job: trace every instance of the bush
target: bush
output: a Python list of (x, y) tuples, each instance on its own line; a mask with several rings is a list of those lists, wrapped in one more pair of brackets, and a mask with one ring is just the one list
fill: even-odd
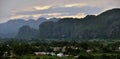
[(86, 53), (87, 54), (82, 54), (76, 59), (94, 59), (94, 56), (91, 55)]
[(36, 57), (36, 59), (41, 59), (38, 57)]

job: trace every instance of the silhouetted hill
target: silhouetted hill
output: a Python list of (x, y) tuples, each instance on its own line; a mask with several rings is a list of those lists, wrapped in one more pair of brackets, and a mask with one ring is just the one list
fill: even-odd
[(53, 38), (51, 39), (55, 38), (59, 39), (62, 38), (77, 39), (94, 39), (99, 38), (97, 39), (102, 38), (102, 39), (113, 38), (120, 38), (120, 8), (118, 8), (114, 9), (108, 10), (96, 16), (92, 15), (89, 15), (84, 18), (80, 19), (76, 18), (65, 18), (58, 20), (60, 21), (54, 22), (51, 21), (47, 22), (43, 22), (41, 25), (40, 23), (39, 30), (40, 34), (39, 35), (40, 38)]
[(27, 39), (36, 38), (39, 32), (38, 31), (38, 30), (31, 28), (29, 27), (31, 26), (26, 25), (24, 26), (22, 26), (19, 30), (17, 35), (16, 38), (23, 39)]
[(25, 26), (23, 25), (28, 25), (33, 28), (38, 29), (39, 29), (39, 25), (43, 22), (48, 20), (47, 19), (43, 17), (42, 17), (37, 20), (31, 19), (27, 21), (26, 21), (23, 19), (17, 19), (9, 20), (9, 21), (5, 23), (1, 23), (0, 26), (0, 31), (1, 35), (0, 33), (1, 37), (9, 38), (14, 37), (17, 33), (20, 27)]
[[(11, 36), (11, 34), (3, 35), (2, 32), (5, 33), (12, 33), (15, 37), (16, 32), (17, 34), (16, 38), (20, 38), (27, 39), (36, 38), (40, 37), (38, 38), (54, 39), (59, 39), (63, 38), (70, 39), (105, 39), (116, 38), (120, 38), (120, 9), (118, 8), (114, 9), (108, 10), (96, 16), (94, 15), (88, 15), (84, 18), (78, 19), (80, 18), (54, 18), (48, 19), (50, 20), (43, 18), (45, 17), (42, 17), (37, 20), (29, 19), (31, 20), (27, 21), (20, 19), (8, 21), (7, 23), (0, 24), (0, 34), (1, 32), (0, 36)], [(24, 26), (27, 25), (29, 26)], [(39, 31), (38, 29), (39, 27)], [(19, 32), (18, 30), (19, 28)]]

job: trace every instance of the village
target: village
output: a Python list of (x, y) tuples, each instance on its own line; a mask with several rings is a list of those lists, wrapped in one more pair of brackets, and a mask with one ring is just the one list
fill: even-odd
[[(49, 47), (54, 50), (52, 51), (54, 52), (49, 52), (41, 51), (33, 52), (33, 55), (37, 56), (48, 55), (53, 56), (64, 57), (73, 56), (69, 54), (69, 55), (63, 53), (67, 51), (66, 48), (70, 48), (75, 50), (79, 50), (81, 48), (72, 46), (70, 47)], [(5, 57), (11, 57), (12, 58), (16, 56), (14, 52), (11, 50), (12, 51), (7, 52), (9, 51), (5, 51), (3, 55)], [(89, 53), (92, 52), (92, 51), (93, 50), (89, 49), (85, 51), (87, 52), (85, 53)], [(77, 57), (79, 56), (75, 56), (73, 57)]]
[[(40, 58), (44, 56), (47, 56), (48, 58), (50, 57), (65, 58), (71, 59), (69, 58), (75, 59), (80, 58), (80, 55), (84, 55), (84, 54), (88, 56), (95, 56), (99, 57), (98, 55), (102, 56), (103, 55), (114, 55), (112, 56), (117, 55), (119, 55), (120, 51), (120, 45), (119, 47), (120, 42), (115, 42), (107, 44), (104, 44), (100, 42), (97, 42), (97, 43), (93, 41), (94, 42), (89, 41), (91, 42), (80, 42), (82, 43), (75, 42), (73, 43), (77, 43), (75, 45), (67, 42), (68, 43), (64, 42), (56, 42), (52, 43), (54, 42), (47, 44), (49, 43), (43, 42), (45, 43), (39, 43), (39, 45), (36, 41), (36, 43), (30, 43), (32, 44), (21, 42), (18, 44), (19, 43), (14, 43), (14, 45), (10, 44), (12, 43), (7, 42), (7, 44), (3, 45), (5, 44), (2, 44), (0, 45), (2, 49), (0, 50), (0, 54), (2, 58), (6, 58), (4, 57), (11, 58), (17, 58), (19, 56), (20, 59), (20, 56), (31, 55), (26, 57), (27, 58), (33, 58), (29, 56), (33, 56), (35, 58)], [(55, 43), (57, 45), (52, 45)], [(45, 58), (47, 57), (43, 57)], [(93, 44), (90, 44), (91, 43)], [(19, 45), (16, 45), (17, 44)]]

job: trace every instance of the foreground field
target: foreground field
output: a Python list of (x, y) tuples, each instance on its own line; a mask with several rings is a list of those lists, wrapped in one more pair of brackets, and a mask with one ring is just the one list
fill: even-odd
[(9, 57), (3, 58), (0, 59), (120, 59), (120, 54), (118, 53), (88, 53), (90, 54), (86, 53), (81, 53), (78, 57), (72, 56), (65, 56), (61, 57), (55, 56), (45, 55), (41, 55), (37, 56), (32, 54), (27, 55), (17, 56), (13, 58), (7, 58)]
[[(120, 59), (120, 40), (93, 40), (77, 41), (49, 41), (33, 40), (27, 40), (29, 41), (21, 40), (2, 40), (4, 41), (0, 41), (1, 42), (0, 45), (0, 59), (10, 59), (12, 58), (7, 58), (11, 56), (13, 57), (12, 59), (107, 59), (105, 58), (110, 59)], [(50, 53), (48, 54), (44, 54), (40, 53), (40, 54), (38, 57), (35, 53), (35, 52), (39, 52)], [(63, 54), (62, 57), (57, 57), (58, 53), (59, 54), (61, 53)], [(54, 54), (56, 55), (51, 55)]]
[(1, 58), (4, 59), (74, 59), (76, 58), (70, 57), (60, 57), (54, 56), (42, 55), (37, 56), (33, 55), (24, 55), (22, 56), (17, 56), (13, 58), (5, 57), (7, 58)]

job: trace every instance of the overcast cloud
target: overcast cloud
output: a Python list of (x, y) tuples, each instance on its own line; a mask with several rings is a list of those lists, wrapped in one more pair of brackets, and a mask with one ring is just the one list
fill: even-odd
[(77, 17), (79, 18), (83, 17), (87, 15), (92, 15), (90, 14), (94, 15), (98, 14), (106, 10), (114, 8), (120, 8), (119, 0), (0, 0), (0, 23), (10, 20), (10, 19), (23, 18), (27, 19), (28, 18), (35, 18), (35, 19), (39, 17), (44, 17), (48, 18), (55, 17)]

